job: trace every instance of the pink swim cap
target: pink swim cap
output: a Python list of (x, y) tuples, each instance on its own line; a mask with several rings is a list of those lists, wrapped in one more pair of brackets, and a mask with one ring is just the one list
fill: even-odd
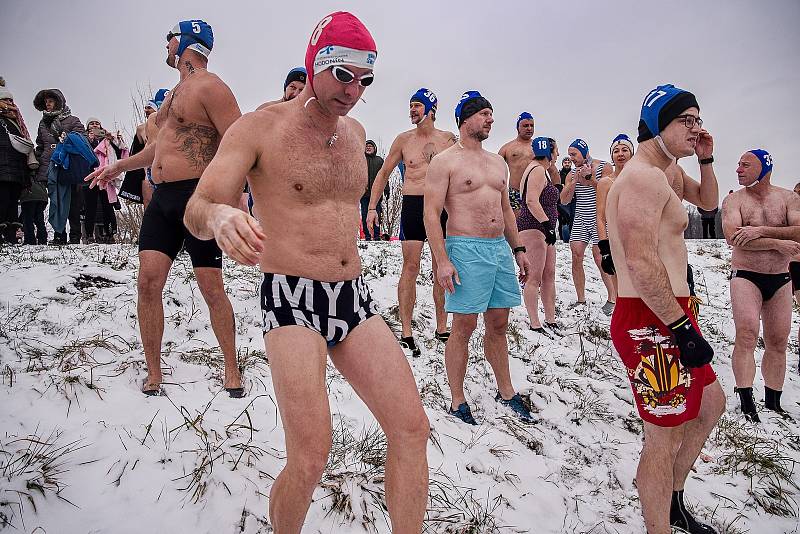
[(377, 53), (377, 47), (369, 31), (359, 19), (349, 12), (339, 11), (324, 17), (317, 25), (310, 38), (305, 58), (305, 64), (309, 83), (313, 86), (314, 75), (334, 65), (349, 65), (362, 68), (373, 68)]

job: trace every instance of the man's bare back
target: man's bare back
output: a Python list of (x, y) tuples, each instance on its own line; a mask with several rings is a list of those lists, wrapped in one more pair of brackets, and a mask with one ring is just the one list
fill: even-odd
[[(206, 168), (217, 151), (222, 134), (229, 125), (241, 115), (233, 95), (228, 87), (218, 76), (198, 67), (173, 89), (155, 116), (155, 123), (158, 128), (155, 155), (151, 168), (152, 178), (155, 183), (170, 182), (198, 178)], [(206, 109), (224, 110), (221, 117), (216, 120), (223, 124), (215, 124)]]
[[(659, 259), (666, 269), (670, 282), (672, 294), (679, 297), (690, 295), (686, 278), (687, 251), (683, 237), (683, 233), (688, 224), (688, 215), (680, 200), (668, 181), (666, 174), (656, 167), (645, 163), (634, 156), (615, 180), (609, 191), (606, 207), (606, 216), (608, 221), (612, 254), (614, 258), (625, 258), (625, 250), (619, 237), (620, 227), (619, 211), (631, 209), (641, 203), (643, 196), (655, 196), (664, 203), (661, 213), (652, 213), (648, 216), (659, 218), (657, 251)], [(623, 259), (617, 269), (618, 293), (620, 297), (640, 297), (633, 284)]]
[(529, 141), (523, 141), (517, 138), (502, 146), (499, 152), (507, 164), (509, 169), (509, 187), (519, 191), (522, 177), (524, 171), (533, 158), (533, 152)]
[[(723, 212), (727, 213), (732, 211), (741, 218), (741, 227), (783, 227), (790, 226), (789, 217), (790, 206), (796, 207), (798, 200), (793, 192), (778, 186), (770, 185), (767, 194), (763, 196), (756, 196), (745, 187), (728, 195), (723, 202)], [(748, 250), (734, 245), (731, 260), (731, 268), (737, 270), (745, 270), (769, 274), (787, 273), (790, 257), (775, 249), (763, 250)]]
[(449, 182), (444, 206), (449, 215), (447, 230), (449, 236), (496, 237), (503, 235), (505, 230), (502, 200), (507, 196), (507, 166), (501, 156), (484, 150), (477, 151), (464, 149), (455, 144), (437, 156), (437, 165), (444, 165), (449, 175)]

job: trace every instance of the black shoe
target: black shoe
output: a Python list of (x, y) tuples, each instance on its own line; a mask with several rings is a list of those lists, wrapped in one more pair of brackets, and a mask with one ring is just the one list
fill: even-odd
[(737, 388), (735, 387), (733, 392), (738, 393), (740, 400), (741, 411), (745, 418), (754, 423), (760, 423), (760, 419), (757, 412), (757, 408), (754, 400), (752, 387), (746, 388)]
[(683, 500), (683, 490), (678, 491), (673, 491), (670, 515), (670, 525), (690, 534), (718, 534), (716, 530), (712, 527), (696, 520), (685, 507)]
[(417, 357), (421, 356), (421, 350), (417, 346), (412, 335), (408, 337), (401, 337), (399, 342), (401, 347), (411, 351), (413, 357)]
[(52, 246), (62, 246), (67, 244), (66, 237), (65, 235), (61, 234), (55, 234), (53, 238), (48, 244)]
[(468, 424), (473, 425), (477, 425), (476, 421), (472, 415), (469, 405), (465, 402), (460, 404), (456, 410), (448, 409), (448, 413), (453, 416)]
[(789, 414), (780, 406), (780, 399), (782, 392), (781, 390), (774, 390), (768, 387), (765, 387), (765, 395), (764, 404), (765, 408), (775, 412), (785, 419), (793, 420)]
[(450, 331), (446, 331), (441, 333), (437, 331), (435, 333), (435, 339), (438, 341), (445, 343), (447, 342), (450, 336)]

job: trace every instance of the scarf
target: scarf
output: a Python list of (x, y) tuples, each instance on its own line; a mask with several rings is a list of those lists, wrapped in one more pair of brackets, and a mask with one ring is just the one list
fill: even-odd
[(4, 112), (0, 116), (4, 119), (12, 122), (20, 133), (20, 135), (30, 141), (31, 139), (29, 132), (23, 119), (21, 113), (16, 105), (12, 102), (11, 104), (7, 104)]
[(42, 121), (49, 128), (56, 138), (60, 137), (60, 136), (63, 131), (60, 121), (71, 115), (71, 111), (68, 106), (64, 105), (63, 109), (51, 111), (44, 111)]

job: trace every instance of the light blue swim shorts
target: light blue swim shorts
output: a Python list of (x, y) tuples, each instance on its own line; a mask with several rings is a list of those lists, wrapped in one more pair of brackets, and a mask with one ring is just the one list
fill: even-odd
[(461, 284), (454, 284), (455, 293), (445, 292), (445, 308), (448, 313), (473, 314), (482, 313), (491, 308), (509, 308), (521, 305), (520, 288), (516, 273), (514, 260), (512, 252), (504, 237), (488, 238), (457, 236), (447, 236), (445, 243), (446, 251), (458, 274)]

